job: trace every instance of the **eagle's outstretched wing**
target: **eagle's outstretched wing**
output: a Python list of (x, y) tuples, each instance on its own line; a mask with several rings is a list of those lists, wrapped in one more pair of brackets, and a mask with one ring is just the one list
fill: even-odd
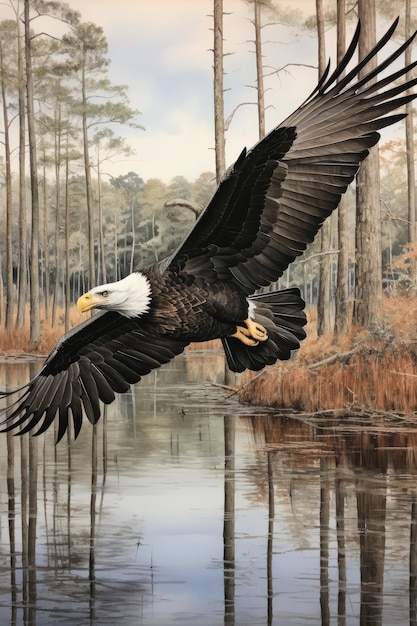
[[(286, 268), (311, 242), (325, 219), (335, 208), (369, 150), (379, 139), (378, 130), (403, 118), (404, 114), (389, 115), (392, 111), (416, 97), (407, 91), (416, 84), (417, 78), (397, 86), (396, 80), (415, 67), (416, 63), (381, 78), (380, 73), (392, 64), (411, 42), (412, 38), (359, 81), (358, 74), (389, 40), (395, 28), (395, 23), (370, 54), (344, 77), (340, 78), (356, 48), (359, 36), (359, 27), (345, 58), (328, 79), (328, 71), (314, 92), (299, 109), (248, 152), (244, 151), (229, 172), (198, 221), (177, 252), (157, 266), (159, 270), (169, 266), (174, 276), (176, 271), (202, 276), (205, 281), (233, 278), (244, 294), (248, 294), (278, 278)], [(12, 405), (0, 411), (6, 418), (6, 429), (16, 429), (21, 433), (35, 428), (38, 434), (48, 428), (57, 413), (59, 417), (58, 439), (62, 437), (72, 417), (76, 436), (80, 430), (83, 413), (93, 424), (100, 418), (100, 401), (111, 403), (115, 392), (124, 392), (144, 375), (181, 352), (188, 342), (158, 335), (158, 325), (139, 317), (127, 318), (115, 311), (97, 315), (66, 334), (47, 359), (39, 374), (17, 392), (17, 398)], [(181, 276), (177, 285), (188, 284), (186, 277)], [(0, 396), (10, 398), (12, 392), (4, 392)], [(296, 312), (301, 299), (296, 295)], [(379, 77), (370, 86), (369, 80)]]
[(389, 114), (417, 96), (409, 91), (417, 82), (416, 78), (398, 85), (397, 80), (414, 69), (416, 62), (381, 78), (381, 73), (395, 61), (413, 41), (415, 34), (386, 59), (360, 79), (359, 74), (389, 41), (397, 25), (398, 19), (369, 54), (341, 79), (357, 47), (360, 31), (358, 26), (346, 55), (329, 78), (329, 68), (310, 97), (290, 116), (249, 151), (244, 151), (228, 172), (194, 227), (167, 263), (172, 267), (195, 268), (199, 257), (208, 254), (218, 277), (227, 279), (232, 277), (247, 294), (278, 279), (289, 265), (312, 241), (324, 221), (336, 207), (369, 150), (379, 139), (378, 130), (402, 119), (405, 113)]
[(57, 413), (59, 418), (57, 440), (61, 439), (67, 429), (69, 420), (73, 420), (75, 438), (81, 429), (83, 413), (93, 425), (100, 417), (100, 401), (109, 405), (115, 398), (115, 393), (123, 393), (152, 370), (169, 361), (182, 352), (187, 342), (171, 339), (165, 336), (154, 335), (140, 319), (125, 317), (116, 312), (101, 312), (65, 334), (46, 360), (40, 372), (26, 385), (12, 392), (0, 392), (0, 398), (9, 398), (17, 395), (16, 400), (6, 408), (0, 410), (0, 414), (7, 417), (2, 431), (14, 429), (20, 434), (36, 428), (35, 434), (41, 434), (50, 426)]

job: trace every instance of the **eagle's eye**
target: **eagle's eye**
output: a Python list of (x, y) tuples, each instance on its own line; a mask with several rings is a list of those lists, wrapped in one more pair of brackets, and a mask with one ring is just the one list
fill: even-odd
[(100, 293), (101, 296), (106, 298), (107, 296), (108, 298), (109, 292), (110, 291), (105, 290)]

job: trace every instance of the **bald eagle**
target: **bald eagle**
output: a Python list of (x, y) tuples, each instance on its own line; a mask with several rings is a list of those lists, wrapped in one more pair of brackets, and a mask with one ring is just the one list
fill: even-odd
[(259, 289), (275, 282), (289, 265), (313, 240), (324, 221), (336, 207), (369, 151), (379, 140), (378, 130), (405, 118), (405, 113), (389, 114), (414, 98), (410, 91), (417, 79), (398, 85), (397, 80), (415, 67), (417, 63), (398, 69), (387, 76), (380, 76), (412, 42), (414, 35), (374, 69), (367, 69), (368, 64), (389, 41), (396, 27), (398, 19), (369, 54), (353, 69), (344, 73), (357, 47), (360, 30), (358, 26), (346, 55), (331, 75), (329, 67), (313, 92), (299, 108), (249, 151), (244, 150), (228, 172), (189, 234), (175, 252), (165, 260), (143, 268), (116, 282), (95, 287), (78, 299), (78, 308), (84, 313), (98, 308), (98, 313), (63, 336), (46, 360), (40, 372), (25, 386), (14, 392), (2, 392), (2, 398), (17, 394), (14, 400), (2, 410), (5, 417), (4, 430), (15, 429), (21, 434), (33, 429), (35, 435), (44, 432), (57, 417), (59, 441), (72, 418), (75, 437), (79, 434), (84, 414), (93, 425), (100, 419), (101, 403), (108, 404), (151, 371), (181, 353), (188, 344), (221, 338), (228, 365), (232, 371), (255, 370), (289, 357), (305, 336), (304, 303), (297, 288), (260, 294)]

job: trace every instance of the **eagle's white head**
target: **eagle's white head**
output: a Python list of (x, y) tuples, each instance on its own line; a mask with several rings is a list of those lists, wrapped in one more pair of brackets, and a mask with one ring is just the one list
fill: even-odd
[(76, 304), (80, 312), (84, 313), (94, 308), (108, 310), (116, 311), (125, 316), (131, 318), (139, 316), (145, 313), (149, 310), (152, 295), (149, 281), (147, 277), (140, 272), (135, 272), (118, 281), (94, 287), (87, 293), (81, 296)]

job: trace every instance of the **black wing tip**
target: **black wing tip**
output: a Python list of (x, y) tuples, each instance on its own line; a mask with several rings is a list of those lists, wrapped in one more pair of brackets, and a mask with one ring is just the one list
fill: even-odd
[[(359, 19), (347, 50), (333, 72), (329, 75), (330, 59), (326, 69), (313, 92), (308, 98), (306, 102), (310, 100), (315, 94), (325, 95), (330, 89), (334, 88), (336, 83), (348, 65), (357, 49), (360, 37), (361, 29), (361, 23)], [(397, 16), (383, 36), (379, 38), (376, 43), (351, 71), (340, 80), (339, 86), (349, 84), (368, 63), (391, 39), (398, 25), (401, 16)], [(397, 50), (394, 54), (398, 56), (409, 47), (417, 35), (417, 31), (415, 31)], [(380, 67), (374, 70), (369, 72), (369, 79), (372, 78), (373, 74), (380, 71)], [(412, 63), (409, 67), (404, 69), (404, 73), (416, 65)], [(365, 82), (366, 78), (360, 82)]]
[[(6, 434), (11, 431), (14, 437), (19, 437), (28, 434), (32, 437), (38, 437), (48, 431), (57, 415), (54, 415), (53, 419), (47, 418), (47, 416), (43, 415), (43, 420), (40, 426), (38, 425), (42, 418), (37, 417), (32, 413), (28, 415), (24, 413), (21, 417), (15, 416), (15, 418), (10, 417), (0, 423), (0, 434)], [(69, 427), (69, 421), (63, 422), (65, 423), (60, 422), (56, 436), (55, 445), (59, 443), (68, 431)], [(81, 423), (74, 424), (74, 442), (78, 437), (81, 430)], [(15, 421), (10, 422), (13, 418)]]

